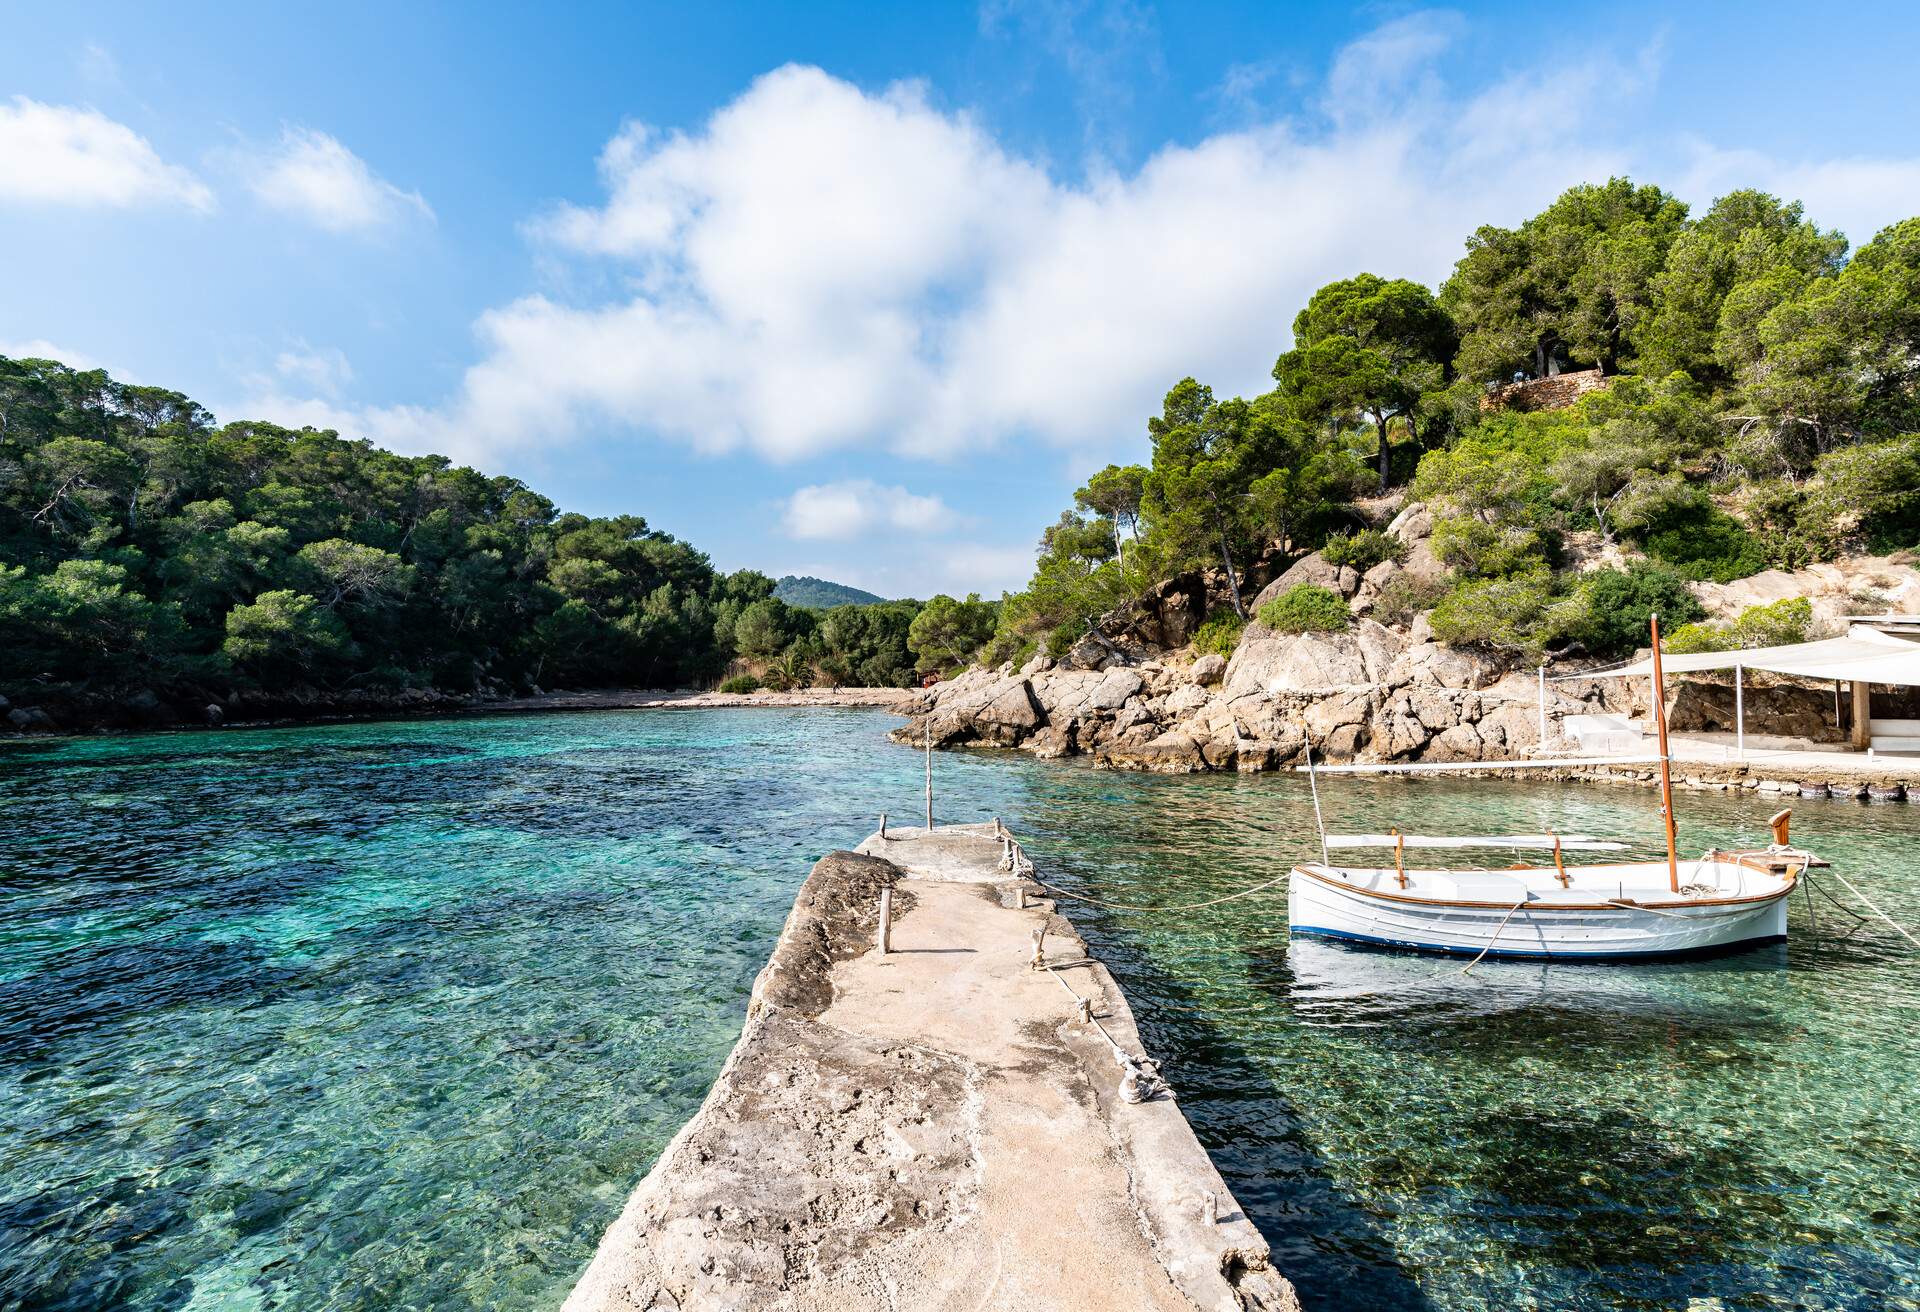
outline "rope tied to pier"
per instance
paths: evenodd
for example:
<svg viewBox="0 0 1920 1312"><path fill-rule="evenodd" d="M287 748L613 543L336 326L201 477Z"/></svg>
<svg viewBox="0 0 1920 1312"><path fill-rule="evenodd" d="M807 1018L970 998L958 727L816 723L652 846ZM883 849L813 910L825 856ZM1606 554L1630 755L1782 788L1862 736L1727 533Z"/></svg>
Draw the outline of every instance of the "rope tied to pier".
<svg viewBox="0 0 1920 1312"><path fill-rule="evenodd" d="M1030 967L1048 973L1075 1002L1077 1014L1092 1027L1107 1044L1122 1073L1117 1093L1125 1102L1136 1104L1151 1100L1163 1091L1170 1097L1172 1092L1156 1061L1143 1055L1137 1057L1126 1051L1092 1013L1091 999L1078 994L1059 972L1059 968L1044 959L1047 926L1043 923L1033 934L1033 950ZM1034 876L1034 863L996 820L1004 850L997 866L1018 878L1029 879L1043 888L1051 888Z"/></svg>
<svg viewBox="0 0 1920 1312"><path fill-rule="evenodd" d="M1024 853L1015 839L1003 838L1004 848L1000 868L1034 883L1051 894L1114 910L1153 914L1191 912L1239 900L1286 881L1291 874L1284 874L1231 894L1195 903L1158 906L1149 906L1116 902L1059 888L1037 877L1034 864Z"/></svg>
<svg viewBox="0 0 1920 1312"><path fill-rule="evenodd" d="M1914 946L1920 949L1920 940L1883 911L1855 885L1836 870L1829 868L1824 873L1831 874L1837 879L1867 906L1876 915Z"/></svg>

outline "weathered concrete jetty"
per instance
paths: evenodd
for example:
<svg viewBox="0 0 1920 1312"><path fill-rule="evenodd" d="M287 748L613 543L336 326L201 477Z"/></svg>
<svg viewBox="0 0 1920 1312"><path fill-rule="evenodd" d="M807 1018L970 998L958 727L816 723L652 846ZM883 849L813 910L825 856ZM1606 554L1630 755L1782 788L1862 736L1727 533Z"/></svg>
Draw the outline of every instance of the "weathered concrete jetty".
<svg viewBox="0 0 1920 1312"><path fill-rule="evenodd" d="M1032 1309L1298 1309L1298 1300L1167 1092L1134 1104L1121 1097L1122 1057L1145 1056L1122 991L1036 884L1006 871L997 824L888 829L815 865L754 988L742 1036L705 1101L637 1188L566 1304L566 1312L641 1309L943 1310ZM878 948L882 890L891 902L890 951Z"/></svg>

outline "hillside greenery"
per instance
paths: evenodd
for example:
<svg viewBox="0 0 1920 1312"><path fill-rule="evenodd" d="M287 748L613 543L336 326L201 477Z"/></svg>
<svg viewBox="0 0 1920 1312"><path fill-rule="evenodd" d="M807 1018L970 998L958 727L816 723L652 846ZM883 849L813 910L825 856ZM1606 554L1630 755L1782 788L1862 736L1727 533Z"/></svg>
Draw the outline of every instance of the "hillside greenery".
<svg viewBox="0 0 1920 1312"><path fill-rule="evenodd" d="M820 610L825 610L844 605L866 605L882 603L885 599L877 595L855 587L809 576L786 575L777 580L772 595L791 606Z"/></svg>
<svg viewBox="0 0 1920 1312"><path fill-rule="evenodd" d="M1480 227L1449 277L1437 290L1364 272L1321 287L1293 319L1292 345L1275 359L1272 390L1250 398L1220 398L1195 378L1178 381L1146 425L1145 463L1102 469L1042 536L1030 584L1004 600L984 658L1071 647L1100 615L1181 570L1210 570L1244 622L1244 571L1277 547L1287 559L1316 549L1360 571L1404 553L1360 503L1384 491L1427 503L1436 517L1431 547L1449 573L1443 586L1396 580L1376 608L1390 622L1427 612L1443 641L1612 655L1642 642L1652 608L1677 625L1699 617L1687 581L1726 581L1857 551L1885 552L1920 545L1920 218L1893 224L1850 255L1847 239L1808 220L1800 206L1751 189L1725 195L1697 217L1662 188L1616 179L1573 188L1517 228ZM1528 412L1498 404L1499 385L1581 369L1601 369L1608 383L1567 408ZM1574 542L1617 548L1631 568L1581 571L1569 567Z"/></svg>
<svg viewBox="0 0 1920 1312"><path fill-rule="evenodd" d="M566 512L516 479L486 475L437 456L403 457L329 431L292 430L257 421L217 424L205 409L176 391L128 384L50 361L0 359L0 696L69 708L133 693L192 705L242 692L374 695L424 689L460 695L589 686L697 686L744 672L768 684L908 685L922 666L950 662L954 636L931 626L915 645L916 601L805 608L779 600L773 579L752 570L718 573L703 553L632 514L601 518Z"/></svg>

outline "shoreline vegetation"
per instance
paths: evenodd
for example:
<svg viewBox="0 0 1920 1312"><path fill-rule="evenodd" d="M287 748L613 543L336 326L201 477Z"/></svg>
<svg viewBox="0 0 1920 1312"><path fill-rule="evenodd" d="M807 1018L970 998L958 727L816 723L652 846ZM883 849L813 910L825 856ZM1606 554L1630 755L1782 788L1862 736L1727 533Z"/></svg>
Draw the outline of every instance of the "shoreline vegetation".
<svg viewBox="0 0 1920 1312"><path fill-rule="evenodd" d="M568 514L529 487L430 456L402 457L333 432L215 418L185 395L43 360L0 360L0 720L21 733L450 710L583 688L714 687L730 695L824 684L888 688L1042 661L1085 670L1173 655L1237 660L1235 672L1284 655L1271 643L1389 633L1437 663L1513 668L1628 657L1655 610L1671 624L1675 651L1762 645L1814 634L1806 607L1710 613L1704 590L1868 554L1910 569L1920 526L1920 217L1889 226L1856 250L1787 201L1753 190L1731 191L1698 216L1661 188L1617 178L1572 188L1516 228L1479 227L1440 289L1363 272L1321 287L1298 313L1267 393L1231 398L1184 378L1146 422L1148 462L1099 470L1040 538L1032 580L1019 593L810 607L785 603L766 573L716 571L704 553L632 516ZM1909 590L1901 582L1848 596L1849 614L1881 609ZM788 579L811 597L847 596L818 580ZM1369 749L1403 756L1389 725Z"/></svg>
<svg viewBox="0 0 1920 1312"><path fill-rule="evenodd" d="M904 715L918 690L886 687L806 687L780 690L763 688L749 693L728 693L715 690L606 688L565 690L496 698L426 696L396 699L388 703L294 705L263 700L262 713L221 720L217 724L153 723L142 725L93 725L81 731L23 730L0 720L0 742L26 740L52 741L91 734L201 730L214 727L238 729L446 717L623 710L677 710L745 708L791 709L810 708L885 709Z"/></svg>

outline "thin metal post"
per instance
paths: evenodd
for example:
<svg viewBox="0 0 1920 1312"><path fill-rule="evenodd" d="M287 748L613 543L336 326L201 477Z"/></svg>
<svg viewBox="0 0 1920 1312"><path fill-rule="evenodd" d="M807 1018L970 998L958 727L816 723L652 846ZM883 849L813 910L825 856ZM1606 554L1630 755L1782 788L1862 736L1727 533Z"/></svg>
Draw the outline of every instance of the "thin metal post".
<svg viewBox="0 0 1920 1312"><path fill-rule="evenodd" d="M1306 745L1306 761L1311 787L1317 827L1319 834L1323 857L1323 866L1331 866L1317 785L1317 777L1315 771L1310 739Z"/></svg>
<svg viewBox="0 0 1920 1312"><path fill-rule="evenodd" d="M1538 749L1544 753L1547 748L1548 724L1546 701L1545 663L1538 666Z"/></svg>
<svg viewBox="0 0 1920 1312"><path fill-rule="evenodd" d="M1744 707L1743 666L1737 663L1735 667L1736 717L1736 746L1738 757L1744 761Z"/></svg>
<svg viewBox="0 0 1920 1312"><path fill-rule="evenodd" d="M887 816L885 812L881 812L879 819L879 836L883 841L887 839Z"/></svg>

